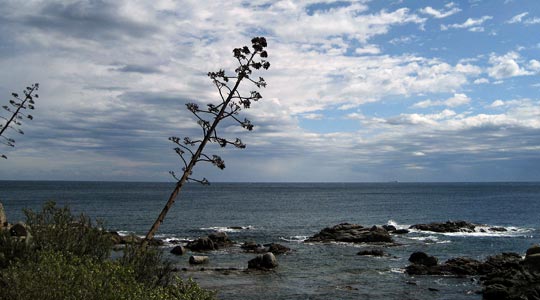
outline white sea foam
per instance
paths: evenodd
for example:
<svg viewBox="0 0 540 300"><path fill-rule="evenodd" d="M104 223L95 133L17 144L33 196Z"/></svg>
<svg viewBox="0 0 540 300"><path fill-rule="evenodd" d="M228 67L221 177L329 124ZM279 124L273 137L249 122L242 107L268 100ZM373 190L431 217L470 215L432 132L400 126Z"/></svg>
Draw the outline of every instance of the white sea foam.
<svg viewBox="0 0 540 300"><path fill-rule="evenodd" d="M426 238L432 238L434 234L439 235L449 236L464 237L527 237L530 232L535 230L531 228L527 228L512 226L506 226L508 227L493 225L477 225L473 232L466 231L460 232L448 232L442 233L438 232L426 231L410 228L411 225L398 224L395 220L389 220L386 224L394 226L398 229L408 229L410 233L429 234L430 236ZM413 239L422 240L423 237L411 238ZM504 227L504 231L498 229L503 229ZM437 239L433 239L433 240L437 241Z"/></svg>
<svg viewBox="0 0 540 300"><path fill-rule="evenodd" d="M227 226L229 227L221 226L214 226L212 227L201 228L199 229L208 231L227 232L239 232L245 230L252 230L256 228L252 226Z"/></svg>
<svg viewBox="0 0 540 300"><path fill-rule="evenodd" d="M289 242L296 242L300 243L306 241L308 238L308 236L299 235L297 236L291 236L287 238L283 237L280 237L280 241L281 240Z"/></svg>

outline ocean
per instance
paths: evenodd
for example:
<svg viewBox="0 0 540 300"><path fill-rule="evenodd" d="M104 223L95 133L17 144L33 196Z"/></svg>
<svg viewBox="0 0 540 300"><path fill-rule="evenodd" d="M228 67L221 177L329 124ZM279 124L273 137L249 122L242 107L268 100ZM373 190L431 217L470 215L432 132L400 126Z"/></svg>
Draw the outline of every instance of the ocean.
<svg viewBox="0 0 540 300"><path fill-rule="evenodd" d="M217 290L220 299L482 299L477 292L481 287L475 278L460 278L433 276L408 276L403 272L411 252L422 251L435 256L441 261L454 257L465 256L480 259L503 252L516 252L524 254L527 248L540 241L540 183L214 183L208 187L189 183L167 216L156 237L169 241L174 239L191 240L218 231L224 231L239 245L207 253L211 262L202 268L188 266L188 256L174 256L168 253L173 244L164 245L165 256L181 269L179 275L185 278L192 277L203 287ZM60 205L69 205L75 213L83 212L92 218L104 221L107 229L126 234L144 235L157 216L172 190L175 183L92 182L19 181L0 181L0 200L3 204L10 222L24 220L23 208L38 210L47 200L54 200ZM383 248L389 256L381 257L357 256L360 250L374 248L368 245L340 243L320 244L303 241L326 227L346 222L367 226L391 224L399 228L407 228L412 224L447 221L463 220L488 226L502 226L509 230L504 232L449 233L442 234L414 231L402 236L393 236L399 245ZM293 249L287 254L277 256L279 267L271 272L244 272L248 261L256 255L240 250L240 244L246 241L261 243L279 243ZM215 269L232 269L223 272Z"/></svg>

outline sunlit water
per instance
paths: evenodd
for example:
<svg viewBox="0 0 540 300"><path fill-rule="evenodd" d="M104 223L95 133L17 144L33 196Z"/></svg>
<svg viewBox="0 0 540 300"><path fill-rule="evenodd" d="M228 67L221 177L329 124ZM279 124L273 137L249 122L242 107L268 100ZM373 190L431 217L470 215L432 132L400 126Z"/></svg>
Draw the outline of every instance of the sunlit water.
<svg viewBox="0 0 540 300"><path fill-rule="evenodd" d="M238 245L233 247L209 253L210 263L204 266L205 271L189 266L187 256L166 255L180 267L189 269L178 273L184 277L193 277L204 287L216 289L221 299L482 299L476 292L481 288L474 278L426 277L411 277L402 273L410 253L420 250L436 256L442 261L452 257L465 256L481 259L494 254L511 251L521 253L533 244L539 242L540 214L540 183L405 183L325 184L305 183L299 184L236 183L205 186L189 184L170 212L160 230L158 237L166 239L191 239L224 229ZM155 219L172 190L172 183L43 182L18 182L0 181L0 200L4 205L10 221L23 220L22 208L39 209L46 200L53 200L62 205L67 204L74 210L105 221L107 228L125 233L144 234ZM368 245L336 244L309 244L302 241L326 227L345 222L362 224L366 226L388 224L403 228L413 224L449 220L464 220L490 226L504 226L510 231L500 233L488 232L441 234L414 231L404 236L394 236L398 246L384 248L388 256L380 258L357 256L359 250L372 247ZM243 241L255 241L262 244L276 242L294 249L290 254L278 256L279 266L275 271L266 273L245 272L247 261L256 255L243 253L239 246ZM216 268L236 268L229 272L215 271Z"/></svg>

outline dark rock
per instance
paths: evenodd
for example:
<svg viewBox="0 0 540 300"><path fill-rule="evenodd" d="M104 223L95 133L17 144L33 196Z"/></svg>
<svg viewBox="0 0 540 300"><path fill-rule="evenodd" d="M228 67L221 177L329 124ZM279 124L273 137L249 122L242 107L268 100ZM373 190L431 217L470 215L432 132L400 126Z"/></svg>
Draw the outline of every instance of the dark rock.
<svg viewBox="0 0 540 300"><path fill-rule="evenodd" d="M410 229L413 229L425 231L429 231L442 233L453 232L474 232L477 225L475 224L464 221L448 221L444 223L441 223L417 224L410 226Z"/></svg>
<svg viewBox="0 0 540 300"><path fill-rule="evenodd" d="M498 232L504 232L509 231L506 228L502 227L491 227L490 226L489 231Z"/></svg>
<svg viewBox="0 0 540 300"><path fill-rule="evenodd" d="M186 249L183 246L179 245L171 249L170 253L174 254L175 255L184 255L186 253Z"/></svg>
<svg viewBox="0 0 540 300"><path fill-rule="evenodd" d="M283 254L289 252L291 249L287 247L280 244L274 243L273 243L269 245L268 252L270 252L274 254L275 255Z"/></svg>
<svg viewBox="0 0 540 300"><path fill-rule="evenodd" d="M236 230L240 230L244 229L243 227L239 226L229 226L231 227L227 227L227 229Z"/></svg>
<svg viewBox="0 0 540 300"><path fill-rule="evenodd" d="M536 244L534 245L528 249L527 248L526 255L528 256L534 254L536 254L540 253L540 245Z"/></svg>
<svg viewBox="0 0 540 300"><path fill-rule="evenodd" d="M391 232L395 231L398 229L395 226L391 225L384 225L382 226L386 231Z"/></svg>
<svg viewBox="0 0 540 300"><path fill-rule="evenodd" d="M534 253L536 254L531 254L526 256L525 260L523 261L523 265L527 267L528 269L536 272L540 272L540 253Z"/></svg>
<svg viewBox="0 0 540 300"><path fill-rule="evenodd" d="M207 237L219 248L221 248L233 245L234 243L233 241L229 239L228 235L224 232L218 232L216 233L211 234Z"/></svg>
<svg viewBox="0 0 540 300"><path fill-rule="evenodd" d="M241 248L242 249L247 252L259 253L266 252L266 249L261 245L253 241L247 241L249 242L245 242L240 246Z"/></svg>
<svg viewBox="0 0 540 300"><path fill-rule="evenodd" d="M409 230L405 229L399 229L395 230L391 233L396 234L406 234L410 232Z"/></svg>
<svg viewBox="0 0 540 300"><path fill-rule="evenodd" d="M208 237L203 237L188 243L185 247L189 249L192 251L202 252L203 251L208 251L217 250L218 246L213 242L213 240Z"/></svg>
<svg viewBox="0 0 540 300"><path fill-rule="evenodd" d="M189 261L190 264L195 265L205 264L209 262L209 260L208 256L190 256Z"/></svg>
<svg viewBox="0 0 540 300"><path fill-rule="evenodd" d="M276 259L273 253L269 252L262 255L260 255L256 257L248 262L248 268L250 269L265 270L269 270L274 268L278 266L277 260Z"/></svg>
<svg viewBox="0 0 540 300"><path fill-rule="evenodd" d="M510 299L509 296L509 292L506 286L505 286L501 284L494 284L486 287L483 292L483 299L486 300L501 300Z"/></svg>
<svg viewBox="0 0 540 300"><path fill-rule="evenodd" d="M0 230L3 227L7 227L8 223L7 218L4 208L1 202L0 204Z"/></svg>
<svg viewBox="0 0 540 300"><path fill-rule="evenodd" d="M422 252L413 252L409 258L409 261L414 264L417 264L429 267L438 265L438 261L436 257L427 255L426 253Z"/></svg>
<svg viewBox="0 0 540 300"><path fill-rule="evenodd" d="M460 257L456 258L450 259L443 264L442 268L443 272L454 275L462 276L466 276L477 275L481 273L483 263L477 260L471 258L465 257Z"/></svg>
<svg viewBox="0 0 540 300"><path fill-rule="evenodd" d="M374 256L381 257L385 255L384 251L380 249L372 249L368 250L364 250L357 253L357 255L366 256Z"/></svg>
<svg viewBox="0 0 540 300"><path fill-rule="evenodd" d="M428 288L429 292L430 291L438 292L439 290L440 289L432 288Z"/></svg>
<svg viewBox="0 0 540 300"><path fill-rule="evenodd" d="M360 243L392 243L393 241L388 232L381 227L373 227L369 229L357 224L342 223L333 227L326 228L322 230L317 234L307 239L306 242L330 242L334 241L337 242Z"/></svg>
<svg viewBox="0 0 540 300"><path fill-rule="evenodd" d="M25 225L21 223L17 223L12 226L11 227L9 230L11 236L18 237L24 237L28 236L28 231Z"/></svg>

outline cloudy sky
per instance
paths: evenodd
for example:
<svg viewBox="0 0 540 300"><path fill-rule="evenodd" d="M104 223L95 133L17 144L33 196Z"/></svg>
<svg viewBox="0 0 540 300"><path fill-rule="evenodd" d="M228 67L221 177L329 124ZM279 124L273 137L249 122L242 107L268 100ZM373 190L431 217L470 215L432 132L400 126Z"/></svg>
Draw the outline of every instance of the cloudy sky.
<svg viewBox="0 0 540 300"><path fill-rule="evenodd" d="M264 98L243 113L256 125L252 132L243 132L236 127L226 126L221 131L227 137L241 137L248 147L244 150L210 148L208 152L221 155L228 167L223 171L199 164L194 175L218 181L535 181L540 179L540 0L380 1L236 1L111 1L0 1L0 94L6 105L11 94L34 82L40 82L39 98L33 120L22 125L25 135L9 134L18 141L13 149L0 145L9 159L0 161L0 179L65 180L171 181L169 170L178 171L181 167L168 136L200 136L195 121L185 109L186 102L211 103L218 99L214 88L205 73L221 69L234 70L233 48L248 44L252 36L266 36L271 69L261 74L269 86L260 92Z"/></svg>

